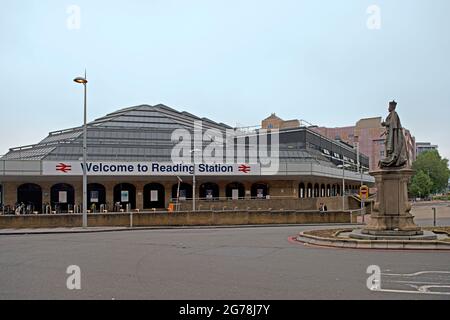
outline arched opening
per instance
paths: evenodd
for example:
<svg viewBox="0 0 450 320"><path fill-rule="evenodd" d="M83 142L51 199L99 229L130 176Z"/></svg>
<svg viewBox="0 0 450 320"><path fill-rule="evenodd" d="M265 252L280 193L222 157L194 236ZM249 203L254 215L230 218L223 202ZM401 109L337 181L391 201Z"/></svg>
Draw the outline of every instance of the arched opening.
<svg viewBox="0 0 450 320"><path fill-rule="evenodd" d="M307 188L307 198L311 198L313 194L312 193L312 188L313 188L311 183L308 183Z"/></svg>
<svg viewBox="0 0 450 320"><path fill-rule="evenodd" d="M50 194L51 204L52 208L58 213L66 213L74 210L75 196L74 188L72 185L64 183L60 183L52 186Z"/></svg>
<svg viewBox="0 0 450 320"><path fill-rule="evenodd" d="M150 183L144 186L144 209L161 208L165 208L165 190L164 186L158 183Z"/></svg>
<svg viewBox="0 0 450 320"><path fill-rule="evenodd" d="M337 196L341 196L342 194L341 193L341 189L340 185L337 185L336 188L337 192L336 190L337 194Z"/></svg>
<svg viewBox="0 0 450 320"><path fill-rule="evenodd" d="M30 183L20 185L17 189L17 200L18 204L25 204L25 211L32 213L33 211L42 212L42 190L39 185Z"/></svg>
<svg viewBox="0 0 450 320"><path fill-rule="evenodd" d="M260 199L264 199L267 197L268 193L268 185L264 183L254 183L251 187L251 197L253 198Z"/></svg>
<svg viewBox="0 0 450 320"><path fill-rule="evenodd" d="M0 183L0 207L4 206L3 205L3 187Z"/></svg>
<svg viewBox="0 0 450 320"><path fill-rule="evenodd" d="M331 197L331 186L328 184L327 183L326 190L326 197Z"/></svg>
<svg viewBox="0 0 450 320"><path fill-rule="evenodd" d="M215 183L207 182L200 185L199 192L200 198L204 199L211 200L219 198L219 186Z"/></svg>
<svg viewBox="0 0 450 320"><path fill-rule="evenodd" d="M319 187L320 189L319 184L315 184L314 187L314 197L319 197L320 192L319 189Z"/></svg>
<svg viewBox="0 0 450 320"><path fill-rule="evenodd" d="M321 184L320 191L320 197L324 197L326 196L325 189L325 185L323 184Z"/></svg>
<svg viewBox="0 0 450 320"><path fill-rule="evenodd" d="M245 198L245 188L243 184L238 182L232 182L234 183L229 183L226 187L226 197L234 200L241 199Z"/></svg>
<svg viewBox="0 0 450 320"><path fill-rule="evenodd" d="M299 189L297 190L299 190L298 194L299 198L305 198L306 194L305 193L305 185L304 183L300 183L299 185Z"/></svg>
<svg viewBox="0 0 450 320"><path fill-rule="evenodd" d="M114 211L120 211L120 209L122 209L126 210L126 207L128 203L130 205L130 209L135 209L136 207L136 189L134 185L133 184L125 183L120 183L122 184L117 184L114 188Z"/></svg>
<svg viewBox="0 0 450 320"><path fill-rule="evenodd" d="M189 199L192 199L192 186L189 184L184 182L179 184L179 200L182 201ZM178 191L178 183L176 184L174 184L172 188L172 199L177 200L178 196L177 197Z"/></svg>
<svg viewBox="0 0 450 320"><path fill-rule="evenodd" d="M332 195L333 197L337 196L336 186L334 183L332 186Z"/></svg>
<svg viewBox="0 0 450 320"><path fill-rule="evenodd" d="M102 184L94 183L87 184L88 208L92 212L99 212L100 208L100 205L105 204L106 204L106 190L105 188Z"/></svg>

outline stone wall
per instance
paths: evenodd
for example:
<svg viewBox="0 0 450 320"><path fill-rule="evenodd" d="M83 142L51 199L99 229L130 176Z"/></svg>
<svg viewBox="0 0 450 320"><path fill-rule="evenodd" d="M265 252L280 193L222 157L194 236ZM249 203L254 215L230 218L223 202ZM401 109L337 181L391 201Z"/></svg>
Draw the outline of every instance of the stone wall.
<svg viewBox="0 0 450 320"><path fill-rule="evenodd" d="M210 211L188 212L176 212L172 213L164 212L142 213L133 213L133 227L158 226L200 226L223 225L249 225L272 224L300 224L323 223L349 223L355 220L356 215L349 212L337 211L329 211L326 213L320 213L316 211L287 211L275 210L271 211L265 210L258 211L252 210L238 211ZM11 228L45 228L68 227L80 227L82 224L82 216L78 214L71 214L49 215L39 214L41 215L0 216L0 229ZM88 214L88 226L93 227L126 227L130 226L130 213L109 213L107 214Z"/></svg>
<svg viewBox="0 0 450 320"><path fill-rule="evenodd" d="M197 210L273 210L271 209L280 210L309 210L313 211L318 210L320 203L324 203L330 211L342 210L342 197L321 197L317 198L293 198L259 199L223 200L196 200L196 206ZM355 210L360 209L360 203L353 198L345 197L344 201L346 210ZM192 210L192 201L181 201L179 207L180 211L187 211Z"/></svg>

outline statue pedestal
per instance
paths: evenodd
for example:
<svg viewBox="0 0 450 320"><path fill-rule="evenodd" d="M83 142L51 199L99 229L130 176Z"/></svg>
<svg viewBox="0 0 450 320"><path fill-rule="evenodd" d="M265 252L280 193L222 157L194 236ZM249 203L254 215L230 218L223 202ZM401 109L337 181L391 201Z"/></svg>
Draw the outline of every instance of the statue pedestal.
<svg viewBox="0 0 450 320"><path fill-rule="evenodd" d="M374 206L370 221L365 228L360 231L362 235L374 236L378 239L390 239L397 237L402 237L421 236L424 234L420 227L414 223L413 217L410 213L411 205L408 199L408 191L407 186L409 181L413 174L413 170L409 169L384 169L369 173L375 177L377 191L377 199Z"/></svg>

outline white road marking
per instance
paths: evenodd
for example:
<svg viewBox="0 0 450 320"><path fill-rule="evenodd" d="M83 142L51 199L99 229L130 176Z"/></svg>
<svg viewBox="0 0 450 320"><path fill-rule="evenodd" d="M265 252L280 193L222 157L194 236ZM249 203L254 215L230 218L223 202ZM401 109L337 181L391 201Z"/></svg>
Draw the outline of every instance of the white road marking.
<svg viewBox="0 0 450 320"><path fill-rule="evenodd" d="M394 274L382 273L382 275L391 276L396 276L411 277L420 275L425 274L450 274L450 271L422 271L418 272L409 274Z"/></svg>
<svg viewBox="0 0 450 320"><path fill-rule="evenodd" d="M436 283L432 282L416 281L403 281L397 280L399 281L387 281L390 283L397 283L414 284L421 284L434 285L432 284L441 285L449 285L450 287L450 284Z"/></svg>
<svg viewBox="0 0 450 320"><path fill-rule="evenodd" d="M434 291L429 290L432 289L450 289L450 284L440 282L426 281L414 281L412 278L411 281L391 280L382 279L382 283L401 283L409 286L417 290L414 290L384 289L380 287L379 289L372 289L372 291L377 292L395 293L412 294L442 295L450 295L450 292ZM382 273L381 276L390 277L398 277L409 278L416 277L424 275L450 275L450 271L421 271L413 273L406 274L386 273ZM422 284L422 286L418 286L418 284ZM445 277L445 280L448 280L447 277ZM435 281L438 279L432 279Z"/></svg>
<svg viewBox="0 0 450 320"><path fill-rule="evenodd" d="M384 289L380 288L381 289L376 289L371 291L377 292L381 292L398 293L417 294L440 295L450 295L450 292L434 292L430 291L426 292L419 291L403 290L388 289Z"/></svg>
<svg viewBox="0 0 450 320"><path fill-rule="evenodd" d="M425 286L422 286L418 287L418 290L425 293L434 292L429 290L429 289L434 288L449 288L450 290L450 286L448 285L429 285ZM450 292L447 292L447 294L450 294Z"/></svg>

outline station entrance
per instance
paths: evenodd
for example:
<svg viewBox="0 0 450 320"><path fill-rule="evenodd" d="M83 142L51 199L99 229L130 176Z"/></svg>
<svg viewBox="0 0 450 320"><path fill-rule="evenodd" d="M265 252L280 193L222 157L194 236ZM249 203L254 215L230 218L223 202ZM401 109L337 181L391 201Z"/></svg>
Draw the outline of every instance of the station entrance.
<svg viewBox="0 0 450 320"><path fill-rule="evenodd" d="M128 204L131 210L136 208L136 189L134 185L127 183L122 183L114 186L114 211L126 210Z"/></svg>
<svg viewBox="0 0 450 320"><path fill-rule="evenodd" d="M200 198L208 200L213 200L219 198L219 186L215 183L211 183L207 182L200 185L199 191L200 195L199 193Z"/></svg>
<svg viewBox="0 0 450 320"><path fill-rule="evenodd" d="M101 184L95 183L91 183L87 185L87 201L88 209L92 212L99 212L101 206L106 204L106 191L105 187Z"/></svg>
<svg viewBox="0 0 450 320"><path fill-rule="evenodd" d="M158 209L165 208L165 190L164 186L158 183L152 183L145 185L143 190L144 194L144 209L154 209L152 208Z"/></svg>
<svg viewBox="0 0 450 320"><path fill-rule="evenodd" d="M17 189L17 205L23 205L22 211L29 213L37 212L42 213L42 190L40 186L36 184L30 183L20 185Z"/></svg>
<svg viewBox="0 0 450 320"><path fill-rule="evenodd" d="M74 188L72 185L64 183L54 184L51 188L50 195L51 208L52 207L56 213L66 213L74 211L75 193Z"/></svg>

